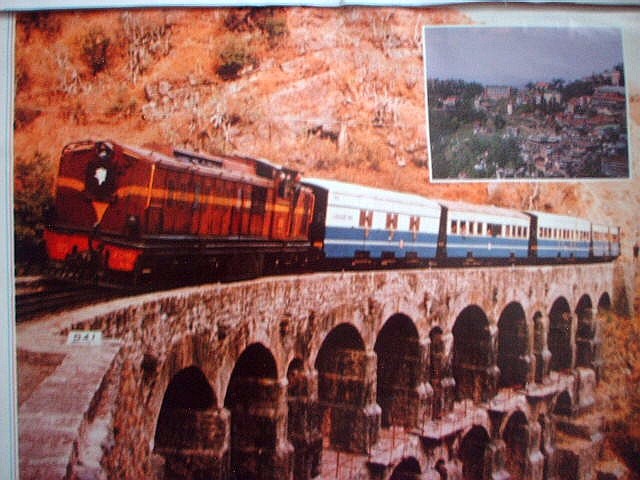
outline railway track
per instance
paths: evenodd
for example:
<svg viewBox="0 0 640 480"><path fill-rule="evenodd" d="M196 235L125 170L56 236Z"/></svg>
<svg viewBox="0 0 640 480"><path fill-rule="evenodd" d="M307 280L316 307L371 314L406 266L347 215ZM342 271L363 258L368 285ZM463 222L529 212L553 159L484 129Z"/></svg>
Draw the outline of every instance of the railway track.
<svg viewBox="0 0 640 480"><path fill-rule="evenodd" d="M16 283L16 291L15 306L17 322L28 320L42 315L46 313L52 313L75 308L101 301L108 300L123 296L124 292L102 287L85 287L70 283L34 277L36 278L18 279Z"/></svg>

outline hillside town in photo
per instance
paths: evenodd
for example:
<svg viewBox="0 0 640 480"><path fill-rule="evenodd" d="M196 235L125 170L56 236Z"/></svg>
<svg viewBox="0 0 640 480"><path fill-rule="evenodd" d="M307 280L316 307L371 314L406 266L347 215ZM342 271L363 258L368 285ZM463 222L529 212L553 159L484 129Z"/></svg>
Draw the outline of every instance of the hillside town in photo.
<svg viewBox="0 0 640 480"><path fill-rule="evenodd" d="M474 28L457 27L425 29L425 55L427 75L427 92L432 180L510 179L545 179L629 178L625 83L620 33L612 29L593 29L519 28Z"/></svg>

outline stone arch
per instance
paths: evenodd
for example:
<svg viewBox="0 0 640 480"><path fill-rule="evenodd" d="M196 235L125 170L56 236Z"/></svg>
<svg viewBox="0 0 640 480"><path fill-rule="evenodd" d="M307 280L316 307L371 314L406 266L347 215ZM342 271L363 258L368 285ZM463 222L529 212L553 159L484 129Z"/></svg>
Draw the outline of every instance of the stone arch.
<svg viewBox="0 0 640 480"><path fill-rule="evenodd" d="M227 454L228 446L225 441L228 424L228 412L216 408L217 402L212 388L202 370L195 366L190 366L177 372L171 380L165 392L157 423L154 440L154 453L164 458L163 478L168 480L185 478L202 479L221 479L226 477L228 459Z"/></svg>
<svg viewBox="0 0 640 480"><path fill-rule="evenodd" d="M493 342L488 319L484 312L479 306L473 305L464 309L458 316L453 328L454 343L453 348L453 375L456 382L456 391L458 399L468 398L478 402L488 400L494 396L496 392L498 372L495 366L495 355L493 349Z"/></svg>
<svg viewBox="0 0 640 480"><path fill-rule="evenodd" d="M600 297L599 299L597 309L598 307L598 312L600 313L604 311L610 311L612 307L612 303L611 298L608 292L604 292Z"/></svg>
<svg viewBox="0 0 640 480"><path fill-rule="evenodd" d="M374 353L369 354L366 350L365 344L358 330L352 324L342 323L331 330L323 342L316 358L315 367L318 373L318 398L323 417L322 424L323 435L328 436L330 444L335 448L349 451L366 452L377 439L380 417L380 409L375 403L375 377L376 359Z"/></svg>
<svg viewBox="0 0 640 480"><path fill-rule="evenodd" d="M417 459L413 457L409 457L402 460L394 469L389 479L390 480L418 480L423 477L421 477L421 470L420 465Z"/></svg>
<svg viewBox="0 0 640 480"><path fill-rule="evenodd" d="M416 388L424 375L421 348L417 329L414 323L407 315L397 314L390 317L379 332L374 348L377 358L377 377L376 400L382 411L381 421L384 428L392 425L405 426L416 426L417 420L418 404L420 400L417 396Z"/></svg>
<svg viewBox="0 0 640 480"><path fill-rule="evenodd" d="M320 473L319 469L322 451L322 438L319 421L317 399L317 388L316 377L309 374L305 369L304 363L301 358L296 357L291 361L287 370L288 435L289 440L294 448L294 478L299 479L313 478Z"/></svg>
<svg viewBox="0 0 640 480"><path fill-rule="evenodd" d="M565 390L559 394L555 400L553 408L553 414L563 416L571 416L573 409L573 400L569 391Z"/></svg>
<svg viewBox="0 0 640 480"><path fill-rule="evenodd" d="M473 426L461 440L459 452L459 457L462 464L463 478L466 480L483 480L489 478L490 462L487 457L490 456L489 448L490 444L490 438L485 428L481 426Z"/></svg>
<svg viewBox="0 0 640 480"><path fill-rule="evenodd" d="M529 347L526 315L520 303L512 302L505 307L500 316L498 324L498 352L497 365L500 371L499 387L510 387L523 386L527 383L530 370L531 360L528 354Z"/></svg>
<svg viewBox="0 0 640 480"><path fill-rule="evenodd" d="M281 422L286 422L284 388L278 380L278 371L275 359L270 351L261 343L255 343L248 346L236 361L227 390L224 402L225 407L231 412L231 453L230 457L231 469L231 478L264 479L273 479L284 478L285 472L290 471L288 452L280 451L285 439L278 439L279 432L285 431Z"/></svg>
<svg viewBox="0 0 640 480"><path fill-rule="evenodd" d="M595 368L598 362L599 352L599 342L596 341L597 329L597 322L594 313L591 298L587 295L583 295L580 299L576 308L575 312L577 319L576 344L576 366L583 367Z"/></svg>
<svg viewBox="0 0 640 480"><path fill-rule="evenodd" d="M564 297L559 297L553 304L549 314L548 347L551 353L551 370L558 371L569 369L573 367L573 346L572 319L571 310L567 301Z"/></svg>
<svg viewBox="0 0 640 480"><path fill-rule="evenodd" d="M529 431L528 419L522 411L516 410L509 418L503 432L503 440L506 446L505 459L505 466L512 478L521 479L526 477L530 436Z"/></svg>

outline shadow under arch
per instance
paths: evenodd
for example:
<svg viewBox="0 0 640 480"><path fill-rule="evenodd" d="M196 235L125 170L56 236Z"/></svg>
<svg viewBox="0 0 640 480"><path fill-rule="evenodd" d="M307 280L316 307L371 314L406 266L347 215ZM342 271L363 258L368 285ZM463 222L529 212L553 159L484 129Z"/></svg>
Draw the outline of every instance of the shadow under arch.
<svg viewBox="0 0 640 480"><path fill-rule="evenodd" d="M419 480L422 478L421 474L421 470L419 462L413 457L409 457L402 460L394 469L389 479L390 480Z"/></svg>
<svg viewBox="0 0 640 480"><path fill-rule="evenodd" d="M176 480L186 478L197 480L225 478L228 470L227 446L225 440L228 427L228 417L226 411L216 409L217 402L213 391L204 373L197 366L189 366L177 372L170 381L164 396L157 423L154 439L154 453L164 458L163 478L167 480Z"/></svg>
<svg viewBox="0 0 640 480"><path fill-rule="evenodd" d="M389 318L379 333L374 348L377 358L377 377L376 400L382 411L381 423L383 427L394 425L411 427L417 425L417 414L420 400L416 391L417 384L422 380L421 376L422 358L418 332L414 323L407 315L397 314Z"/></svg>
<svg viewBox="0 0 640 480"><path fill-rule="evenodd" d="M521 304L516 302L510 302L503 310L498 321L498 352L497 365L500 371L499 387L522 387L527 383L531 366L531 361L528 350L528 331L525 312Z"/></svg>
<svg viewBox="0 0 640 480"><path fill-rule="evenodd" d="M380 422L380 409L375 403L375 361L375 355L368 355L361 335L353 325L343 322L332 329L322 343L315 362L315 367L318 373L318 399L322 417L322 431L334 449L365 453L377 439Z"/></svg>
<svg viewBox="0 0 640 480"><path fill-rule="evenodd" d="M476 402L487 401L495 395L497 388L497 378L499 373L495 365L495 357L492 346L492 338L488 318L482 309L475 305L467 306L458 316L453 327L453 334L454 338L452 363L457 395L458 400L471 399Z"/></svg>
<svg viewBox="0 0 640 480"><path fill-rule="evenodd" d="M489 447L490 443L490 438L485 428L481 426L473 426L463 438L460 445L459 453L459 457L462 463L463 477L466 480L483 480L490 478L489 473L491 462L489 461L490 453Z"/></svg>
<svg viewBox="0 0 640 480"><path fill-rule="evenodd" d="M271 352L262 344L255 343L248 346L237 360L231 375L224 402L231 415L230 462L230 479L257 480L269 479L276 480L290 461L278 451L279 444L278 433L285 430L280 425L287 419L281 414L284 407L284 398L283 386L278 382L276 362Z"/></svg>
<svg viewBox="0 0 640 480"><path fill-rule="evenodd" d="M559 297L553 304L549 314L548 347L551 353L551 370L556 371L561 371L569 369L573 367L573 361L572 328L572 320L571 309L567 300L563 297Z"/></svg>
<svg viewBox="0 0 640 480"><path fill-rule="evenodd" d="M530 436L528 419L522 411L517 410L509 417L503 433L503 438L506 447L505 466L512 478L519 479L526 478L528 456Z"/></svg>

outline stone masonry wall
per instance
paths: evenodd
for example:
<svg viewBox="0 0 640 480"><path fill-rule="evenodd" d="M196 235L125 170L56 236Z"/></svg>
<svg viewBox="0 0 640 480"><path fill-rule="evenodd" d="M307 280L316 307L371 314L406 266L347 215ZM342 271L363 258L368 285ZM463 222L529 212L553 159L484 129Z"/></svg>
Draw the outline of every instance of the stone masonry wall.
<svg viewBox="0 0 640 480"><path fill-rule="evenodd" d="M72 329L101 330L104 337L120 341L118 387L112 407L112 445L99 447L103 451L102 466L108 477L126 479L163 478L165 459L154 450L154 437L163 398L174 375L191 365L200 368L213 390L214 404L205 418L214 418L221 432L198 436L215 438L215 447L209 452L210 464L221 464L218 478L227 478L230 420L225 408L225 396L238 359L251 345L261 345L273 358L282 393L276 395L271 411L262 404L256 418L271 418L275 441L269 463L282 477L266 474L262 478L291 478L295 453L287 435L287 422L275 419L287 413L286 379L289 366L296 358L301 372L312 372L309 383L316 391L304 393L311 403L296 404L296 409L316 413L317 386L316 359L327 337L338 325L350 324L360 336L367 358L372 358L374 367L368 366L364 387L369 390L354 423L361 424L364 448L369 449L370 478L385 478L402 458L389 457L381 467L370 454L382 444L379 407L375 403L376 394L374 346L384 324L395 315L405 315L416 327L421 361L409 362L427 370L416 374L420 382L413 396L436 406L422 409L422 431L416 433L425 454L420 459L433 464L446 450L453 459L449 464L450 478L456 478L456 467L463 474L465 438L476 435L474 419L485 418L483 427L490 439L483 448L488 452L494 449L493 460L483 466L496 473L514 462L509 447L497 441L513 410L523 411L534 433L525 453L533 458L540 455L539 445L547 445L545 455L554 450L551 431L539 432L538 418L550 418L560 391L567 391L574 409L590 403L578 389L573 371L549 373L548 364L538 382L534 381L544 355L534 351L535 317L540 321L545 334L549 329L549 311L558 299L567 300L571 317L581 298L588 297L594 310L602 300L613 298L613 264L589 265L332 273L270 278L232 284L217 284L120 300L71 313L56 323L62 336ZM493 384L479 387L486 393L472 408L455 396L455 382L451 376L454 325L461 312L471 306L484 313L490 349L487 381ZM526 317L526 349L531 360L528 384L511 401L502 399L494 375L499 319L506 306L517 301ZM316 452L294 470L318 473L319 450L317 433L306 440L300 434L291 438L305 455ZM433 330L438 329L442 345L432 356L429 350ZM541 478L539 462L528 462L526 478ZM468 418L454 424L451 417L464 403ZM437 362L438 378L430 385L430 358ZM322 419L308 420L310 431L320 430ZM416 404L405 399L403 405Z"/></svg>

